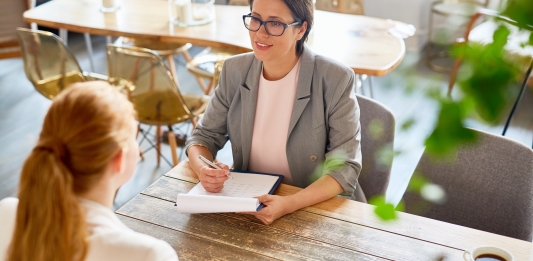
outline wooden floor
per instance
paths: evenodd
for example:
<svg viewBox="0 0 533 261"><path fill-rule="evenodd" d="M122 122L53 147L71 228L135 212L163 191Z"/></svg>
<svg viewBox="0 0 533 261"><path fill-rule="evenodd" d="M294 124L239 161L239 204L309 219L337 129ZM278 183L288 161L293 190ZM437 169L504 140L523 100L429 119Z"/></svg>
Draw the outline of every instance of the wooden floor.
<svg viewBox="0 0 533 261"><path fill-rule="evenodd" d="M396 115L397 129L394 149L404 152L394 159L391 179L387 194L389 202L397 203L401 198L413 171L423 150L423 140L428 134L434 123L437 110L436 104L425 96L425 91L429 88L438 88L445 92L447 75L437 73L430 70L422 63L418 53L408 53L399 68L387 76L374 79L374 98L388 106ZM21 58L0 60L0 199L9 196L16 196L20 169L26 157L34 145L40 132L43 118L51 102L36 92L25 76L22 59ZM124 204L170 169L169 165L163 161L157 167L155 151L147 151L145 161L139 161L136 172L132 179L121 188L115 202L115 210ZM529 89L522 100L507 136L517 140L531 147L533 140L533 92ZM184 69L183 57L176 57L180 86L185 92L201 93L197 81ZM106 74L105 47L105 37L92 37L94 51L95 72ZM83 69L89 71L89 63L82 35L69 34L69 45L78 58ZM501 134L502 126L491 127L474 121L468 121L469 126L494 133ZM229 143L219 155L218 159L230 166L232 162L231 153ZM413 128L407 132L401 131L401 124L410 119L416 120ZM163 155L171 159L169 146L163 145ZM204 48L194 46L190 53L194 55ZM190 127L185 125L180 128L183 133L187 133ZM142 148L147 149L147 142L143 142ZM182 160L186 157L182 154L180 158Z"/></svg>

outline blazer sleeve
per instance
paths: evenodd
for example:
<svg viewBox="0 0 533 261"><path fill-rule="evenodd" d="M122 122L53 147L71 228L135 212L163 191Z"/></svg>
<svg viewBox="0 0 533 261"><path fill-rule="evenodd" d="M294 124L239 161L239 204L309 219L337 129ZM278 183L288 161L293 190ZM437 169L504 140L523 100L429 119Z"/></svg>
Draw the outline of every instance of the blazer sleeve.
<svg viewBox="0 0 533 261"><path fill-rule="evenodd" d="M328 144L326 152L326 161L335 151L342 151L346 158L344 167L326 174L331 175L343 187L344 191L343 195L353 197L355 191L357 186L358 179L362 166L361 141L360 110L353 89L355 80L355 76L353 70L346 70L346 73L341 77L327 106L329 131L328 136Z"/></svg>
<svg viewBox="0 0 533 261"><path fill-rule="evenodd" d="M230 101L228 97L227 68L228 61L226 61L222 68L219 80L219 84L215 91L213 96L201 120L197 125L190 137L186 142L185 147L186 149L193 145L200 145L206 147L212 154L215 159L219 150L223 148L228 139L227 122L227 116L230 105Z"/></svg>

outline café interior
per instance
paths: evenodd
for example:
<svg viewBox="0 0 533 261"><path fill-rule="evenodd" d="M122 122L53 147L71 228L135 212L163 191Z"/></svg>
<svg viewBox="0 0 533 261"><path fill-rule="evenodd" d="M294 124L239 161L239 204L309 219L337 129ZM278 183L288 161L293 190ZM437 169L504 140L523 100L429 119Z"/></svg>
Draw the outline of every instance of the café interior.
<svg viewBox="0 0 533 261"><path fill-rule="evenodd" d="M316 54L324 56L350 68L354 74L352 95L359 105L362 164L358 180L369 202L357 202L341 196L298 210L266 225L252 217L230 213L206 214L180 214L173 209L177 192L185 193L200 179L189 169L185 143L192 134L217 91L226 59L253 51L248 25L243 16L252 13L249 0L2 0L0 7L0 199L18 196L22 166L38 141L46 114L55 97L75 82L104 81L126 94L135 107L140 151L133 176L116 193L111 210L132 230L166 241L171 245L181 260L463 260L533 260L533 79L533 3L526 0L313 0L314 22L305 45ZM228 141L215 158L231 167L236 148ZM282 183L275 195L295 194L299 189ZM496 259L481 259L485 255L495 255Z"/></svg>

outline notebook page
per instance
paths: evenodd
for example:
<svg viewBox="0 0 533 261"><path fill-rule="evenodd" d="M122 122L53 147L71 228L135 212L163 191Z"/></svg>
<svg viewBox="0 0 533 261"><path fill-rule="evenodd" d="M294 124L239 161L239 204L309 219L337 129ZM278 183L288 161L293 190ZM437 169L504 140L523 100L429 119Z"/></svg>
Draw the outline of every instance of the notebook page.
<svg viewBox="0 0 533 261"><path fill-rule="evenodd" d="M258 199L253 197L255 197L269 193L279 179L279 176L247 173L231 172L232 178L225 181L223 191L216 193L206 192L201 183L196 184L187 194L178 194L176 203L177 209L179 213L212 213L235 212L255 212L260 205Z"/></svg>
<svg viewBox="0 0 533 261"><path fill-rule="evenodd" d="M189 191L188 195L206 195L215 196L238 197L242 197L251 198L267 194L272 188L279 178L275 176L248 173L230 172L233 178L229 178L224 184L224 188L220 192L216 193L207 192L200 183L199 183Z"/></svg>

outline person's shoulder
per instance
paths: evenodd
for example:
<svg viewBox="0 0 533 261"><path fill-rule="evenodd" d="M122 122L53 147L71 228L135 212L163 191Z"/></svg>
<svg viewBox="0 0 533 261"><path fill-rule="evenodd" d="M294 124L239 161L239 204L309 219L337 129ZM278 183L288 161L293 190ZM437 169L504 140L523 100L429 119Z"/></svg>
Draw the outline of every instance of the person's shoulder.
<svg viewBox="0 0 533 261"><path fill-rule="evenodd" d="M0 200L0 254L0 260L6 260L7 251L8 247L11 242L13 233L15 226L16 215L18 203L18 199L16 198L8 197Z"/></svg>
<svg viewBox="0 0 533 261"><path fill-rule="evenodd" d="M224 63L226 64L229 63L233 65L245 63L251 63L255 57L254 53L252 52L248 52L246 53L238 54L230 57L226 59Z"/></svg>
<svg viewBox="0 0 533 261"><path fill-rule="evenodd" d="M142 261L146 260L163 261L178 260L175 250L165 241L154 238L150 236L132 231L119 230L115 230L89 237L90 245L89 252L86 261L101 260L137 260Z"/></svg>
<svg viewBox="0 0 533 261"><path fill-rule="evenodd" d="M14 207L16 209L19 200L16 198L12 197L8 197L1 200L0 201L0 208L12 208Z"/></svg>
<svg viewBox="0 0 533 261"><path fill-rule="evenodd" d="M326 56L319 55L315 55L315 70L321 72L335 73L354 74L353 70L344 64L338 61L333 59Z"/></svg>

